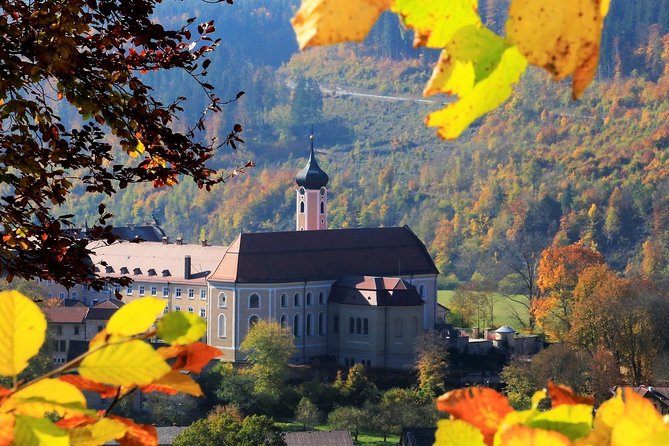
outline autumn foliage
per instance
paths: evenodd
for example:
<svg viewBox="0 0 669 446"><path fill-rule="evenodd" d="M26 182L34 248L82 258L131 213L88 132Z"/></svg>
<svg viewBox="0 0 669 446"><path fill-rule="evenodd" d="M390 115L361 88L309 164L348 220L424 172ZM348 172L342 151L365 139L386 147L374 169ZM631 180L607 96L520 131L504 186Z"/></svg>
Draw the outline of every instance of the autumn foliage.
<svg viewBox="0 0 669 446"><path fill-rule="evenodd" d="M205 321L195 315L179 312L169 313L156 322L156 318L163 313L165 303L160 299L148 297L130 302L115 313L106 327L91 340L87 352L45 375L28 382L20 382L16 377L27 365L30 358L36 354L44 341L47 320L36 304L18 292L0 292L0 375L13 378L12 388L0 388L0 445L56 446L63 445L97 445L115 439L122 445L158 445L155 426L138 424L132 420L109 414L110 410L119 400L137 391L173 394L180 392L200 397L203 391L188 373L199 373L204 365L221 354L218 350L198 341L206 331ZM112 401L106 410L95 411L87 407L83 391L94 392ZM156 349L145 341L157 336L172 345Z"/></svg>
<svg viewBox="0 0 669 446"><path fill-rule="evenodd" d="M528 410L514 411L504 396L495 390L484 388L467 388L450 391L437 399L438 409L451 415L450 419L438 421L435 446L491 446L495 445L514 446L540 445L547 446L608 446L668 444L669 438L669 425L648 400L644 399L629 388L619 389L614 397L604 402L593 415L593 398L577 395L568 387L549 382L547 389L536 392L532 398L532 407Z"/></svg>

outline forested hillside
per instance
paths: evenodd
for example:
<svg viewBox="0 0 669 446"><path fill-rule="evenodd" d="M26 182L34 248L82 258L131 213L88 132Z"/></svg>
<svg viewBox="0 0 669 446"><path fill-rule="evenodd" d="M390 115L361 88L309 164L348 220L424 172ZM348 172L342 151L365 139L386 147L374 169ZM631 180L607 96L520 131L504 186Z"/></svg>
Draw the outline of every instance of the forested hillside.
<svg viewBox="0 0 669 446"><path fill-rule="evenodd" d="M569 88L551 83L543 73L529 72L518 86L511 101L485 117L457 142L443 142L423 126L423 116L438 105L418 100L436 54L411 49L412 38L390 15L381 18L365 45L315 49L298 55L289 23L295 1L247 1L232 6L211 5L195 1L167 2L158 19L176 24L192 16L215 20L222 46L213 54L208 76L222 98L234 97L238 90L247 94L212 119L204 137L221 139L236 121L244 127L245 145L236 151L224 148L213 162L216 168L231 169L252 159L259 165L207 194L188 182L164 190L134 185L113 197L109 207L116 216L115 224L148 222L154 210L166 232L193 242L202 236L217 244L229 243L238 232L294 229L294 174L306 161L309 127L314 124L319 161L330 176L330 227L409 225L423 239L438 263L443 287L470 280L475 273L497 282L508 276L527 253L537 253L553 242L564 244L579 241L597 248L617 270L641 270L660 275L667 273L669 253L669 48L669 5L646 1L614 2L606 25L600 77L579 102L571 102ZM196 84L177 72L151 80L165 100L181 95L196 99L186 109L186 119L205 104ZM74 213L79 223L94 217L100 197L89 196L69 199L62 213ZM490 26L501 27L503 1L484 1L481 7ZM350 92L371 93L389 98L354 96ZM512 287L518 284L512 275L507 281Z"/></svg>

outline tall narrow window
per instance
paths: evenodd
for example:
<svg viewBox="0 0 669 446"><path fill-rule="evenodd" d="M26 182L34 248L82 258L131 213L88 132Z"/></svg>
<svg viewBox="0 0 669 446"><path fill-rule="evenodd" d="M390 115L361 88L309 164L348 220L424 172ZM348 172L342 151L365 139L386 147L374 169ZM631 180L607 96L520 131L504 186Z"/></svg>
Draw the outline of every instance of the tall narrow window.
<svg viewBox="0 0 669 446"><path fill-rule="evenodd" d="M308 292L306 295L306 305L308 306L312 306L313 304L313 296L311 292Z"/></svg>
<svg viewBox="0 0 669 446"><path fill-rule="evenodd" d="M357 318L356 321L356 334L361 334L362 332L362 322L360 318Z"/></svg>
<svg viewBox="0 0 669 446"><path fill-rule="evenodd" d="M304 202L300 202L300 213L304 213Z"/></svg>
<svg viewBox="0 0 669 446"><path fill-rule="evenodd" d="M319 305L324 305L325 303L325 294L322 290L319 294Z"/></svg>
<svg viewBox="0 0 669 446"><path fill-rule="evenodd" d="M363 333L364 335L368 335L369 333L369 323L368 318L364 318L363 321Z"/></svg>
<svg viewBox="0 0 669 446"><path fill-rule="evenodd" d="M218 307L221 308L225 308L227 305L227 297L225 293L224 292L220 292L218 296Z"/></svg>
<svg viewBox="0 0 669 446"><path fill-rule="evenodd" d="M283 293L280 298L280 304L282 308L287 308L288 306L287 297L286 293Z"/></svg>
<svg viewBox="0 0 669 446"><path fill-rule="evenodd" d="M249 297L249 308L253 308L255 309L260 308L260 299L258 295L254 293Z"/></svg>
<svg viewBox="0 0 669 446"><path fill-rule="evenodd" d="M280 324L282 327L286 327L287 323L287 315L285 314L283 314L280 319Z"/></svg>
<svg viewBox="0 0 669 446"><path fill-rule="evenodd" d="M301 328L301 317L299 314L295 314L293 322L293 334L295 337L299 337L302 335Z"/></svg>
<svg viewBox="0 0 669 446"><path fill-rule="evenodd" d="M300 295L299 293L295 293L294 296L294 307L299 307L301 306L301 302Z"/></svg>
<svg viewBox="0 0 669 446"><path fill-rule="evenodd" d="M320 206L320 213L323 214L324 214L324 203L325 202L321 201Z"/></svg>
<svg viewBox="0 0 669 446"><path fill-rule="evenodd" d="M226 336L226 317L224 314L220 314L218 318L218 337L221 338L225 338Z"/></svg>
<svg viewBox="0 0 669 446"><path fill-rule="evenodd" d="M314 314L310 313L306 315L306 335L309 336L313 336L314 332L313 327L313 315Z"/></svg>
<svg viewBox="0 0 669 446"><path fill-rule="evenodd" d="M333 332L334 334L338 334L339 332L339 316L337 315L334 316L333 325Z"/></svg>
<svg viewBox="0 0 669 446"><path fill-rule="evenodd" d="M249 319L248 326L249 330L257 323L259 319L257 315L252 315Z"/></svg>

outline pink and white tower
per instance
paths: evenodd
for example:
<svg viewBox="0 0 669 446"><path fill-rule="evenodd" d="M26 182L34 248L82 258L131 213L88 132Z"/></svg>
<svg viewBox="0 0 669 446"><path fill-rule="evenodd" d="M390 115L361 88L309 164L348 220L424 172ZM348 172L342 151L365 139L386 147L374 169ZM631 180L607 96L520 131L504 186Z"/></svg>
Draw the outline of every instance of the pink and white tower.
<svg viewBox="0 0 669 446"><path fill-rule="evenodd" d="M314 150L314 137L313 132L310 136L311 148L309 159L305 167L296 174L295 180L298 186L296 200L296 230L320 230L327 229L327 186L329 179L328 175L320 168L317 162Z"/></svg>

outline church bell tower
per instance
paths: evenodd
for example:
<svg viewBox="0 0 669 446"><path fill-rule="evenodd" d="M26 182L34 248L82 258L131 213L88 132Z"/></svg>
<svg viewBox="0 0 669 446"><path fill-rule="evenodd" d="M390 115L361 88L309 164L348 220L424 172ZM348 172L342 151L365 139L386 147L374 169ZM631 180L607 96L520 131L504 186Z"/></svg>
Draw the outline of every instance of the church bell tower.
<svg viewBox="0 0 669 446"><path fill-rule="evenodd" d="M327 229L327 186L329 179L328 175L319 167L314 150L314 136L312 131L310 138L310 155L306 166L296 174L295 180L298 186L296 194L296 230L316 230Z"/></svg>

